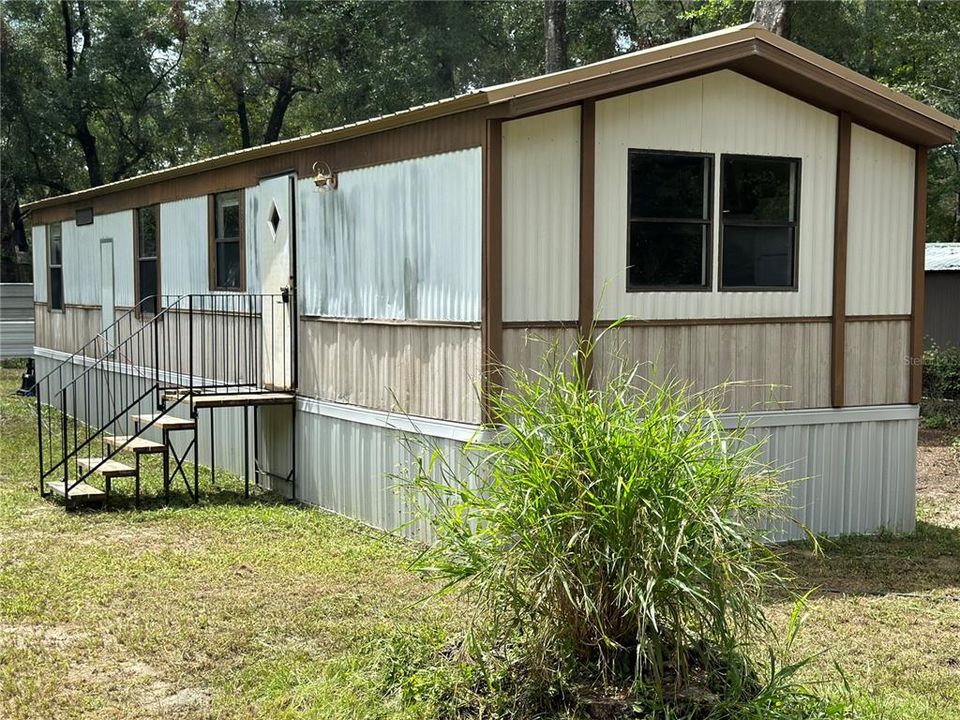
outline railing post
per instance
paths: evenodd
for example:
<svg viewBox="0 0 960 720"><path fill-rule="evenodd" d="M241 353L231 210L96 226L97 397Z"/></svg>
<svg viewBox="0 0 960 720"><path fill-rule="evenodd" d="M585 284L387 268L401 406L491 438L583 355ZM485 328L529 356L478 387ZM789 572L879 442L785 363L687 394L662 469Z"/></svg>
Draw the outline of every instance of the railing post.
<svg viewBox="0 0 960 720"><path fill-rule="evenodd" d="M43 448L43 432L42 413L41 390L39 383L34 384L34 393L36 398L37 408L38 455L38 463L40 478L40 493L43 497L45 492L44 477Z"/></svg>
<svg viewBox="0 0 960 720"><path fill-rule="evenodd" d="M160 408L164 406L163 394L161 390L159 380L160 364L158 327L157 316L159 312L160 305L159 296L155 296L155 312L151 321L153 328L153 362L155 373L155 383L157 390L157 404Z"/></svg>
<svg viewBox="0 0 960 720"><path fill-rule="evenodd" d="M193 371L194 367L193 348L193 295L188 295L188 357L189 379L189 390L192 397L193 390Z"/></svg>
<svg viewBox="0 0 960 720"><path fill-rule="evenodd" d="M61 390L61 429L64 473L64 495L65 503L69 498L69 467L67 447L68 438L66 402L66 393Z"/></svg>

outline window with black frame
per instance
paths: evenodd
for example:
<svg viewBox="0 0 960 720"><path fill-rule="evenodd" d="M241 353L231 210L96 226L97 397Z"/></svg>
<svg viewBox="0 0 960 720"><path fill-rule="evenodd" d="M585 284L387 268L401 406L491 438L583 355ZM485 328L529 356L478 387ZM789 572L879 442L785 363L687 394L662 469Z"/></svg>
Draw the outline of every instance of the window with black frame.
<svg viewBox="0 0 960 720"><path fill-rule="evenodd" d="M629 154L628 229L627 291L662 290L706 290L710 284L710 253L713 158L707 154L631 150Z"/></svg>
<svg viewBox="0 0 960 720"><path fill-rule="evenodd" d="M64 293L62 259L63 255L62 248L62 224L58 222L47 226L48 288L48 306L50 310L62 311L64 307Z"/></svg>
<svg viewBox="0 0 960 720"><path fill-rule="evenodd" d="M159 273L160 234L159 227L159 206L148 206L136 209L137 229L136 259L137 283L137 306L142 313L156 314L159 308L157 298L160 286Z"/></svg>
<svg viewBox="0 0 960 720"><path fill-rule="evenodd" d="M211 280L212 290L242 290L244 281L243 264L243 235L240 191L235 190L216 194L213 199L214 220L213 225L214 232L212 254L213 270Z"/></svg>
<svg viewBox="0 0 960 720"><path fill-rule="evenodd" d="M721 289L726 290L791 290L797 287L797 242L800 172L800 159L731 155L723 155L721 169L721 204L722 210L720 263Z"/></svg>

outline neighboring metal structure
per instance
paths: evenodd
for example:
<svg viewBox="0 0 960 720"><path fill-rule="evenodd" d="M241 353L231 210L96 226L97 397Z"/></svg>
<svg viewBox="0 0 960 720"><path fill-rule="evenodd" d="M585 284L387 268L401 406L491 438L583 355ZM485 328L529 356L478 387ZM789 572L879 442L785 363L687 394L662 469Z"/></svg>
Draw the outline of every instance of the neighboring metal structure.
<svg viewBox="0 0 960 720"><path fill-rule="evenodd" d="M34 291L31 283L0 283L0 359L17 358L28 358L33 356L34 342Z"/></svg>
<svg viewBox="0 0 960 720"><path fill-rule="evenodd" d="M625 316L627 321L600 342L592 377L599 383L617 355L645 364L651 374L679 377L700 390L728 380L742 381L728 393L729 410L768 440L769 460L787 466L797 518L816 532L835 534L912 529L922 330L926 149L953 141L960 122L751 24L553 74L489 88L388 116L156 172L32 204L35 262L38 272L36 298L38 374L81 361L69 354L137 303L135 213L157 207L160 292L240 299L264 292L289 301L289 341L230 313L194 307L191 333L179 337L176 370L145 356L141 364L113 362L116 344L93 362L158 386L189 382L197 365L211 360L188 338L237 337L229 323L260 338L254 356L291 361L291 407L254 409L252 429L239 411L198 437L200 460L241 470L254 460L262 483L290 493L282 478L297 465L296 497L392 531L410 519L409 508L391 493L389 475L410 460L403 439L414 437L452 451L489 425L502 367L536 368L551 341L567 348ZM697 243L700 282L678 288L633 281L631 254L653 222ZM652 218L630 176L633 159L666 156L699 164L691 182L670 176L662 184L694 207L669 208ZM239 284L228 293L213 286L222 251L217 198L227 192L236 209ZM738 286L724 275L725 242L748 259L744 268L757 274L790 257L789 281ZM777 168L754 179L784 188L751 199L750 183L730 191L731 202L763 204L753 218L725 207L728 180L750 162ZM149 333L178 316L166 304L159 320L133 312ZM63 266L48 263L49 238L63 247ZM47 285L62 278L65 298L62 312ZM658 271L671 273L679 261L668 246ZM407 526L406 534L428 541L426 528ZM105 299L102 281L112 270L113 296ZM261 391L274 383L257 377Z"/></svg>
<svg viewBox="0 0 960 720"><path fill-rule="evenodd" d="M925 298L924 333L926 342L935 344L940 347L956 346L960 348L960 243L927 243L925 253Z"/></svg>

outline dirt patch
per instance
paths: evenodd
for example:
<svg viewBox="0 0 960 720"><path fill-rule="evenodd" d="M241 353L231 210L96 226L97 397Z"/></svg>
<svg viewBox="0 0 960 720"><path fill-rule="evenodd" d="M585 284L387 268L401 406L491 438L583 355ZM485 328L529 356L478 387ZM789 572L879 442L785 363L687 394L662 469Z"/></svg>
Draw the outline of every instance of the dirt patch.
<svg viewBox="0 0 960 720"><path fill-rule="evenodd" d="M88 635L81 630L67 626L47 626L27 624L12 624L0 623L0 642L5 640L15 647L23 647L40 645L50 648L58 649L84 642L88 639Z"/></svg>
<svg viewBox="0 0 960 720"><path fill-rule="evenodd" d="M953 439L948 433L927 430L921 432L917 458L917 491L920 502L938 523L953 527L960 527L960 449L951 443Z"/></svg>

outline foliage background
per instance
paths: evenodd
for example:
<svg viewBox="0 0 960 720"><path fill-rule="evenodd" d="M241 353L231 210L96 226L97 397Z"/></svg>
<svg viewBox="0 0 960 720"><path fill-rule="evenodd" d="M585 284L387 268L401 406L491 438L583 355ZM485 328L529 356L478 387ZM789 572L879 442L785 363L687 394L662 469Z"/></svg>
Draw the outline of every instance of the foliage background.
<svg viewBox="0 0 960 720"><path fill-rule="evenodd" d="M537 74L544 70L544 3L523 0L444 2L371 2L356 0L4 0L0 22L0 168L2 172L2 225L5 254L16 244L25 249L20 204L200 158L374 116L481 87ZM784 36L956 116L960 113L960 2L922 0L917 2L765 0L786 9ZM564 4L566 65L578 65L750 20L755 3L741 0L571 0ZM931 153L928 238L932 241L960 241L960 143Z"/></svg>

